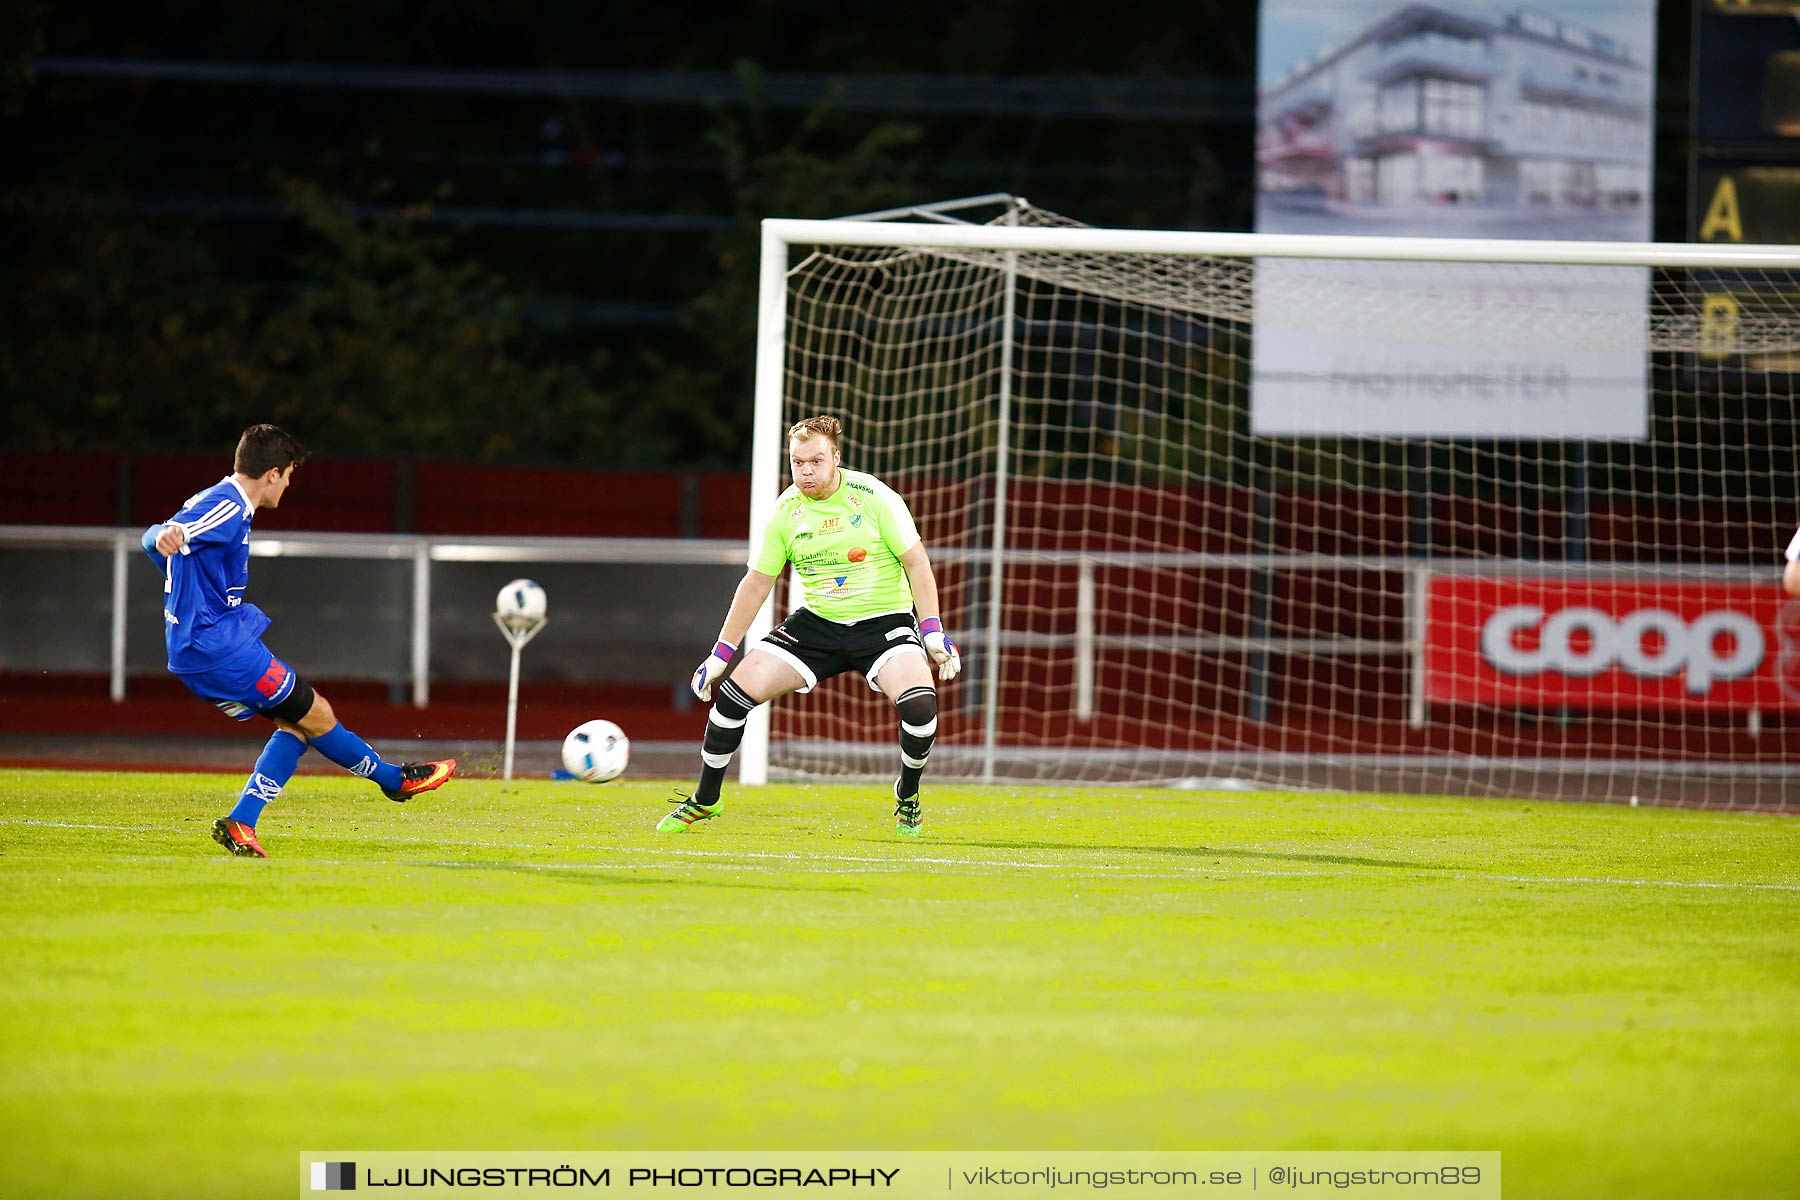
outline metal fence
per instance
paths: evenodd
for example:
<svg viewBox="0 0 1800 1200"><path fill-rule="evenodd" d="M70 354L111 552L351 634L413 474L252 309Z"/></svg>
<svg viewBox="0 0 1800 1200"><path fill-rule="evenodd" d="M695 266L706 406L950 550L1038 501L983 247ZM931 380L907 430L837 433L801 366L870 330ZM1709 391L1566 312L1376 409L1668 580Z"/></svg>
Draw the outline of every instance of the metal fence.
<svg viewBox="0 0 1800 1200"><path fill-rule="evenodd" d="M547 588L552 621L524 664L528 680L667 684L676 707L692 702L684 686L697 650L708 644L743 569L744 543L725 540L669 539L487 538L285 533L253 540L250 599L271 616L271 645L305 664L316 677L381 680L420 708L429 705L432 680L505 680L509 657L489 618L496 592L510 579L527 574ZM0 525L0 671L107 674L113 699L124 699L130 677L164 670L160 578L139 547L140 529Z"/></svg>

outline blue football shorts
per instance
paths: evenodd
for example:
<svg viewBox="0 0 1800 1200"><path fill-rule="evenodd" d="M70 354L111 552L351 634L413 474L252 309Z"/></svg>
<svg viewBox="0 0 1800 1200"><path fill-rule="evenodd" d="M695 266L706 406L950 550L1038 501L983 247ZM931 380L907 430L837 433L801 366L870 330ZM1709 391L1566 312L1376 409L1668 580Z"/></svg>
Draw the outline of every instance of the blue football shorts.
<svg viewBox="0 0 1800 1200"><path fill-rule="evenodd" d="M178 673L177 677L198 697L215 705L227 715L241 721L259 715L293 721L301 718L312 705L313 691L290 667L273 654L259 639L244 644L225 659L202 672Z"/></svg>

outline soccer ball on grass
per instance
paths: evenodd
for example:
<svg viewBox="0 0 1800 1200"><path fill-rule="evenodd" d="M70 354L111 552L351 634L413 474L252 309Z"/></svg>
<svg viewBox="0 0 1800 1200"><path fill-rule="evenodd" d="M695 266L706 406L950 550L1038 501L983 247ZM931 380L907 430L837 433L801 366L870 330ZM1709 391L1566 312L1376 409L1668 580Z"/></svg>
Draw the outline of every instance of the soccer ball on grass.
<svg viewBox="0 0 1800 1200"><path fill-rule="evenodd" d="M630 754L629 740L618 725L608 720L598 719L585 722L569 733L563 742L562 757L566 771L577 779L592 783L606 782L620 776L627 767Z"/></svg>

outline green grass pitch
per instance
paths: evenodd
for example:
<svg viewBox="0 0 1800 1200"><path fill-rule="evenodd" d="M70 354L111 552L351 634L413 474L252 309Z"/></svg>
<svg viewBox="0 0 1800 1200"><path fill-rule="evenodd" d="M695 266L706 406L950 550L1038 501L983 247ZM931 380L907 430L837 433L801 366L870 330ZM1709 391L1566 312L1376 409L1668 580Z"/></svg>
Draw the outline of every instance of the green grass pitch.
<svg viewBox="0 0 1800 1200"><path fill-rule="evenodd" d="M233 860L206 837L236 791L233 777L0 771L0 1190L11 1197L289 1196L299 1150L942 1149L1498 1149L1508 1197L1792 1197L1800 1187L1800 829L1792 818L1567 804L1304 794L927 786L925 841L897 839L882 787L786 786L729 791L723 816L680 837L654 833L667 785L464 781L398 806L358 779L300 776L260 824L272 861Z"/></svg>

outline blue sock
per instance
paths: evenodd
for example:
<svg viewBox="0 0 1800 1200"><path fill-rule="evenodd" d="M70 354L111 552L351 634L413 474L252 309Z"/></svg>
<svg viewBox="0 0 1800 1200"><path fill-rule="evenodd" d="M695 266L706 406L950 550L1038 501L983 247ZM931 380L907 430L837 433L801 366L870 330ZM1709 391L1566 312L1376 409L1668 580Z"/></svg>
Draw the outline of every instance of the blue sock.
<svg viewBox="0 0 1800 1200"><path fill-rule="evenodd" d="M370 779L386 790L395 790L401 786L402 778L400 768L381 759L380 755L356 734L340 723L324 734L310 738L311 745L329 760L354 774Z"/></svg>
<svg viewBox="0 0 1800 1200"><path fill-rule="evenodd" d="M236 805L229 815L230 819L253 827L266 805L277 798L296 770L298 762L307 750L307 742L284 730L277 730L270 738L260 755Z"/></svg>

